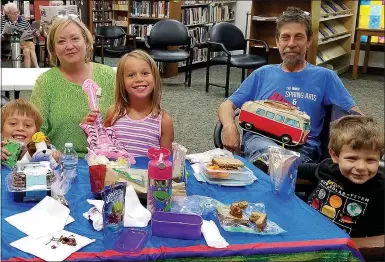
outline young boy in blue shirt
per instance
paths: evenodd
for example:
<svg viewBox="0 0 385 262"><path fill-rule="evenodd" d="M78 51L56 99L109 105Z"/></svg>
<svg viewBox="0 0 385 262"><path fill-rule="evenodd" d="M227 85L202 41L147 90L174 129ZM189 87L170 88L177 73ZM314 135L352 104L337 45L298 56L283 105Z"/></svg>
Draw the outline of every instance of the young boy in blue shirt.
<svg viewBox="0 0 385 262"><path fill-rule="evenodd" d="M379 169L379 163L384 150L384 134L382 129L371 117L352 115L343 117L333 122L330 129L329 151L331 158L327 159L318 164L300 164L297 177L313 181L317 186L308 199L309 204L345 231L352 237L359 237L384 235L384 172L383 167Z"/></svg>

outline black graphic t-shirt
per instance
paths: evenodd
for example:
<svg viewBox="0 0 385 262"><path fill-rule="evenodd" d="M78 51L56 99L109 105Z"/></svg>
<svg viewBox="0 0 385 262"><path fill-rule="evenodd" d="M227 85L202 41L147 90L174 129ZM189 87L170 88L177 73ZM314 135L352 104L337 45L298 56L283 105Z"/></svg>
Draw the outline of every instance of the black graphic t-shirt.
<svg viewBox="0 0 385 262"><path fill-rule="evenodd" d="M359 237L380 235L384 234L384 175L379 171L375 177L363 184L359 185L353 183L341 174L338 165L334 164L331 159L326 159L316 167L314 178L318 180L318 184L316 188L310 196L308 200L309 204L345 231L352 237ZM303 172L298 171L298 177L302 177Z"/></svg>

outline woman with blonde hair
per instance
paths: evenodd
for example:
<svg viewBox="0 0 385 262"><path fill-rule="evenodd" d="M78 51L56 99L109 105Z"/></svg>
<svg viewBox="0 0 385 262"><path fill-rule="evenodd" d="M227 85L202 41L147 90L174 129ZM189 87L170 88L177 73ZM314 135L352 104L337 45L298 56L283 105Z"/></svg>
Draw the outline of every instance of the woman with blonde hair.
<svg viewBox="0 0 385 262"><path fill-rule="evenodd" d="M87 144L85 135L79 126L79 122L88 123L93 123L95 114L89 112L88 99L86 94L82 89L83 82L87 79L91 79L98 84L101 89L99 100L99 106L102 116L105 116L108 108L114 101L114 87L115 73L112 68L101 64L90 62L93 49L93 39L91 34L84 24L74 15L58 16L53 22L50 28L47 41L47 45L51 63L54 67L41 75L37 80L33 89L30 101L39 109L43 117L44 121L41 129L60 150L63 150L65 142L72 142L80 157L84 157L87 152Z"/></svg>

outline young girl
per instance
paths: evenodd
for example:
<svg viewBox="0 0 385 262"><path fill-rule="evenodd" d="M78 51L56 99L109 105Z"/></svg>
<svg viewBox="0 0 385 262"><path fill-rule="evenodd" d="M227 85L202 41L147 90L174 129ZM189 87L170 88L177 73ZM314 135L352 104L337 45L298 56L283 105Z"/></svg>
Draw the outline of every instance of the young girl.
<svg viewBox="0 0 385 262"><path fill-rule="evenodd" d="M117 67L115 95L115 103L109 109L106 116L105 125L107 127L111 126L115 133L116 137L129 152L135 156L147 156L148 149L152 147L163 147L172 150L172 144L174 137L173 123L171 118L160 106L162 92L160 75L155 62L148 54L140 50L135 50L121 57Z"/></svg>

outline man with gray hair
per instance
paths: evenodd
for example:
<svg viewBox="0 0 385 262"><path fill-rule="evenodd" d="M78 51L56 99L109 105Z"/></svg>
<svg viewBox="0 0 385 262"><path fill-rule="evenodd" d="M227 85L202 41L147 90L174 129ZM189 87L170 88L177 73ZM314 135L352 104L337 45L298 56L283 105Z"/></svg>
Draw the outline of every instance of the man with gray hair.
<svg viewBox="0 0 385 262"><path fill-rule="evenodd" d="M34 39L38 34L34 35L35 30L31 27L30 23L21 16L17 6L15 3L8 3L4 5L4 11L5 15L1 19L1 36L2 40L7 35L12 34L14 30L18 31L20 34L27 33L30 37L24 40L22 38L20 45L23 51L24 61L24 67L28 68L31 67L31 62L34 67L39 67L35 50L35 46Z"/></svg>
<svg viewBox="0 0 385 262"><path fill-rule="evenodd" d="M290 148L301 153L302 161L318 161L320 157L320 145L319 136L324 122L325 112L325 107L329 105L336 105L347 111L353 110L360 111L354 101L335 72L328 69L310 64L306 60L306 53L313 40L313 35L310 15L297 7L290 7L277 18L276 25L276 44L283 62L281 64L267 65L256 70L248 76L238 89L219 107L218 112L219 119L223 125L223 146L229 150L236 153L240 152L240 136L234 120L234 110L241 107L246 101L267 100L278 100L293 105L310 116L310 133L304 145ZM266 137L249 132L245 132L242 139L243 150L245 158L251 162L268 156L268 147L278 145Z"/></svg>

